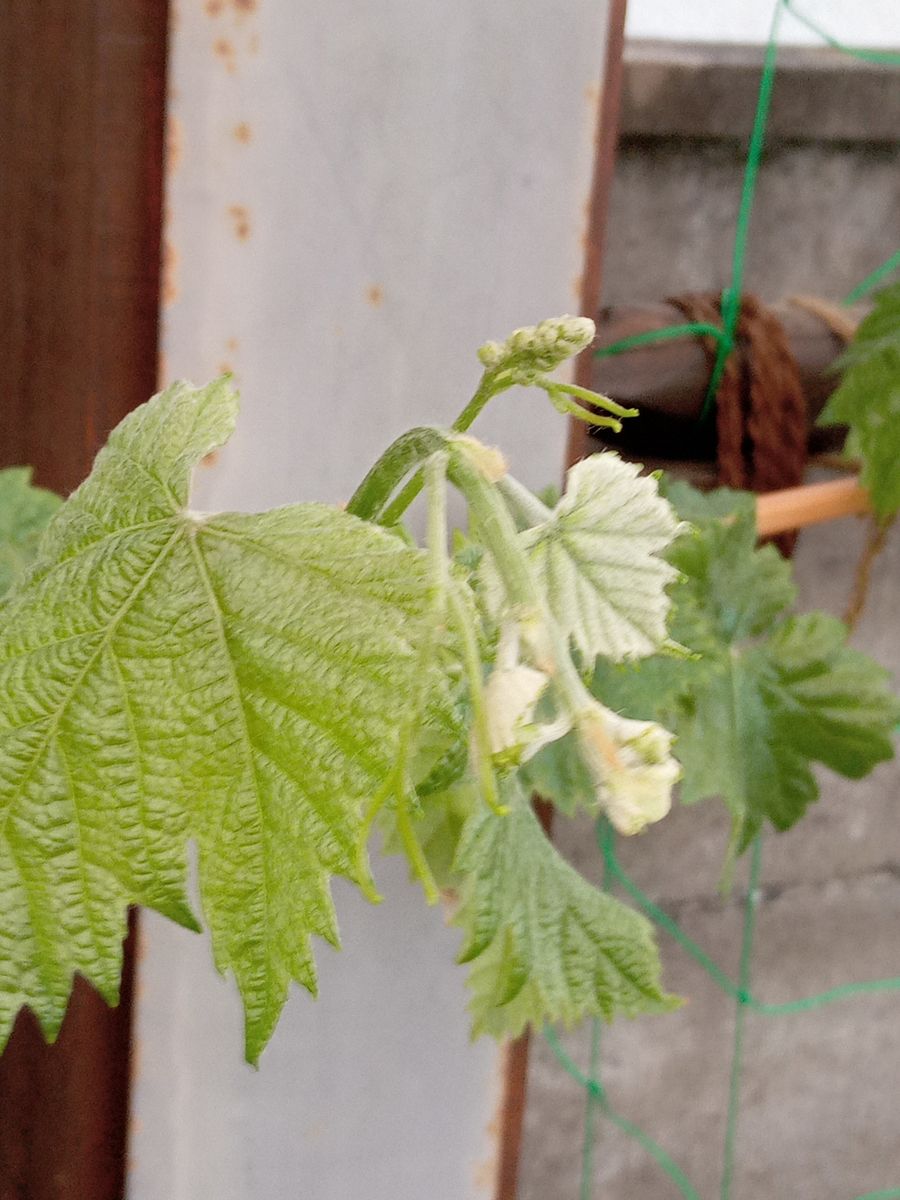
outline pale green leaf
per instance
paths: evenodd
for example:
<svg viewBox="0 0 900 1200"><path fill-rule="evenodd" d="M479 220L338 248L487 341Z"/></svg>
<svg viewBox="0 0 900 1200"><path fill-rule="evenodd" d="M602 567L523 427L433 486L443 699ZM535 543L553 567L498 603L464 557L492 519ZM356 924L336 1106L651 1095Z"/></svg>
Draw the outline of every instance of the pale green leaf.
<svg viewBox="0 0 900 1200"><path fill-rule="evenodd" d="M61 502L55 494L31 484L31 469L27 467L12 467L0 470L0 598L4 595L14 581L32 561L41 535Z"/></svg>
<svg viewBox="0 0 900 1200"><path fill-rule="evenodd" d="M565 493L545 520L519 534L559 628L589 662L599 654L617 660L650 654L665 640L669 602L664 589L678 574L661 555L678 531L678 522L669 504L659 496L656 478L641 475L640 468L609 452L591 456L569 469Z"/></svg>
<svg viewBox="0 0 900 1200"><path fill-rule="evenodd" d="M474 1032L516 1037L529 1023L539 1027L548 1019L572 1023L591 1014L606 1017L664 1011L679 1003L661 990L659 960L649 922L610 896L597 890L563 860L546 837L518 785L508 782L506 799L512 811L502 816L483 808L476 810L464 829L455 867L462 880L461 903L453 921L466 932L459 961L472 964L470 979Z"/></svg>
<svg viewBox="0 0 900 1200"><path fill-rule="evenodd" d="M113 1000L117 992L126 909L130 903L146 904L186 924L194 923L184 893L187 842L197 841L202 901L220 970L233 970L245 1002L248 1057L254 1061L271 1033L292 979L316 989L310 934L338 941L328 881L332 872L359 879L356 850L362 803L375 791L392 764L429 593L424 557L391 535L333 508L303 504L256 515L195 515L187 509L190 474L199 459L228 439L236 416L236 398L223 381L198 390L179 383L136 411L115 430L87 482L66 503L48 528L35 566L3 607L0 649L0 1038L5 1038L18 1007L28 1003L51 1035L59 1027L76 970Z"/></svg>

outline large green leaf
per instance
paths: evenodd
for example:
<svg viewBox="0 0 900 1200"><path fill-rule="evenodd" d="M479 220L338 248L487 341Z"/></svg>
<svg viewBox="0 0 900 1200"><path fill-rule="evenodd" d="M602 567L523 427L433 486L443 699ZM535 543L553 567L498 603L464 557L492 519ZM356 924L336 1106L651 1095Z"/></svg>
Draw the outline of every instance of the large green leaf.
<svg viewBox="0 0 900 1200"><path fill-rule="evenodd" d="M6 593L12 583L32 561L41 535L61 501L54 493L31 485L31 469L27 467L13 467L0 470L0 598Z"/></svg>
<svg viewBox="0 0 900 1200"><path fill-rule="evenodd" d="M734 492L701 497L683 484L667 489L682 516L690 514L696 529L680 538L669 555L683 574L673 589L673 636L699 654L695 657L656 656L634 664L598 663L593 682L594 693L610 706L638 718L659 720L677 733L675 752L683 767L682 799L688 803L720 795L732 811L739 846L746 846L767 818L779 830L792 826L819 793L811 765L817 762L857 779L893 754L892 731L900 710L889 688L888 674L870 658L848 647L844 624L822 613L784 617L794 593L789 567L771 547L755 549L750 506L739 497L730 516L726 514Z"/></svg>
<svg viewBox="0 0 900 1200"><path fill-rule="evenodd" d="M202 901L219 969L234 971L245 1003L248 1058L254 1061L271 1033L292 979L316 989L310 934L338 941L328 881L332 872L359 880L360 805L379 785L392 762L415 667L415 649L429 597L424 557L383 531L324 505L298 505L256 515L200 515L187 509L190 472L201 457L227 440L236 416L236 397L221 382L196 390L178 383L129 416L114 432L90 476L52 520L32 571L10 594L0 619L0 1041L23 1003L32 1006L50 1036L58 1029L76 970L113 1001L117 993L126 907L144 903L187 925L195 924L184 893L187 842L197 840Z"/></svg>
<svg viewBox="0 0 900 1200"><path fill-rule="evenodd" d="M792 569L773 546L757 547L754 498L749 494L721 488L705 495L680 482L664 489L677 510L694 528L677 539L667 556L681 575L673 594L672 636L677 640L701 652L704 637L712 638L712 646L739 642L769 631L773 622L797 598Z"/></svg>
<svg viewBox="0 0 900 1200"><path fill-rule="evenodd" d="M863 777L876 762L893 757L893 726L900 716L896 698L888 693L889 673L864 654L846 645L847 629L841 621L822 613L813 612L787 619L775 630L765 649L775 681L766 684L779 705L778 731L781 741L801 754L851 778Z"/></svg>
<svg viewBox="0 0 900 1200"><path fill-rule="evenodd" d="M900 353L900 283L881 291L876 298L873 310L861 323L854 340L841 361L844 371L842 381L830 398L819 419L819 424L847 424L850 430L850 446L863 460L862 482L869 490L874 511L884 519L900 511Z"/></svg>
<svg viewBox="0 0 900 1200"><path fill-rule="evenodd" d="M508 815L500 815L480 808L468 819L454 865L463 880L461 904L453 920L466 932L459 961L472 964L470 979L474 1033L517 1036L529 1023L539 1027L548 1019L571 1023L591 1014L606 1017L664 1011L679 1003L661 990L659 960L650 925L644 918L592 886L562 859L543 832L530 805L516 784L507 782Z"/></svg>

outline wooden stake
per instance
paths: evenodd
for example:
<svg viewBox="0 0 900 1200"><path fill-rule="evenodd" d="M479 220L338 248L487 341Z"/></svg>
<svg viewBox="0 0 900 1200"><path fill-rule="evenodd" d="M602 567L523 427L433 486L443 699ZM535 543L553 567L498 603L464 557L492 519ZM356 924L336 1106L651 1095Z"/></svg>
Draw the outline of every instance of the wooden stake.
<svg viewBox="0 0 900 1200"><path fill-rule="evenodd" d="M757 528L760 537L766 537L847 516L864 514L870 511L868 492L861 486L858 477L790 488L761 495L757 499Z"/></svg>

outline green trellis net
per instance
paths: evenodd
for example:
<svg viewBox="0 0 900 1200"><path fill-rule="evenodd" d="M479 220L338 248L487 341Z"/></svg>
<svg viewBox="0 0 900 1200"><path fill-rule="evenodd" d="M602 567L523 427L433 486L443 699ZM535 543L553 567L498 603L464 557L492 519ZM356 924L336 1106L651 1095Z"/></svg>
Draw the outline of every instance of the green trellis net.
<svg viewBox="0 0 900 1200"><path fill-rule="evenodd" d="M731 1200L744 1058L743 1049L745 1016L748 1011L770 1017L808 1012L835 1002L875 992L900 991L900 976L842 985L814 995L779 1004L764 1003L751 990L752 962L756 916L760 898L759 884L762 861L762 837L757 837L752 845L749 881L745 901L738 981L733 981L682 928L632 881L616 857L614 834L609 824L601 820L596 829L604 864L603 888L618 884L663 931L671 936L705 971L717 986L736 1003L736 1010L720 1194L720 1200ZM580 1200L591 1200L593 1177L593 1149L597 1115L601 1115L637 1142L655 1160L686 1200L701 1200L698 1193L680 1167L645 1131L617 1112L612 1106L603 1087L600 1074L601 1022L595 1019L591 1029L590 1065L585 1074L565 1051L554 1029L544 1030L546 1040L564 1069L586 1090L586 1107L582 1157ZM900 1200L900 1188L867 1193L856 1200Z"/></svg>
<svg viewBox="0 0 900 1200"><path fill-rule="evenodd" d="M606 822L599 822L596 831L604 865L603 888L618 884L655 924L695 960L736 1007L719 1200L731 1200L737 1144L743 1068L745 1022L748 1011L766 1017L809 1012L838 1001L878 992L900 991L900 977L846 984L811 996L781 1004L767 1004L758 999L751 988L753 951L762 857L762 839L758 836L751 848L749 881L745 900L738 980L732 980L683 929L632 882L616 856L613 830ZM747 154L733 250L730 283L722 293L722 326L699 323L680 324L626 338L596 352L599 357L611 356L641 345L687 336L713 336L719 348L700 420L707 420L714 410L715 396L725 363L733 348L740 306L749 227L775 77L780 25L786 12L834 49L854 57L882 65L900 66L900 53L860 49L844 45L798 8L794 0L776 0L761 76L756 111ZM685 1200L700 1200L699 1194L677 1162L644 1130L614 1109L601 1082L601 1022L595 1019L591 1028L589 1067L585 1072L570 1058L554 1029L546 1028L543 1035L561 1065L586 1093L579 1200L593 1200L593 1155L598 1119L603 1118L635 1141L657 1165ZM857 302L900 266L900 249L852 289L842 303ZM900 1186L861 1195L855 1200L900 1200Z"/></svg>

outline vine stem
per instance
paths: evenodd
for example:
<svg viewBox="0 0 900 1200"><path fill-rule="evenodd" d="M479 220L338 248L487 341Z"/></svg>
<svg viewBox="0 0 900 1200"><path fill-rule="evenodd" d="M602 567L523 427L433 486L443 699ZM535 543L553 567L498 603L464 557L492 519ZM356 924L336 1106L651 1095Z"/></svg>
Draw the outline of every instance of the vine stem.
<svg viewBox="0 0 900 1200"><path fill-rule="evenodd" d="M762 839L758 834L752 845L750 871L744 916L736 1007L732 1062L729 1086L729 1094L720 1196L722 1200L730 1200L740 1106L740 1097L743 1062L744 1033L751 983L751 968L762 854Z"/></svg>
<svg viewBox="0 0 900 1200"><path fill-rule="evenodd" d="M876 560L884 548L889 532L894 522L894 518L882 520L874 516L870 519L865 545L856 567L853 588L844 616L844 620L850 632L854 630L864 610L870 587L872 570Z"/></svg>
<svg viewBox="0 0 900 1200"><path fill-rule="evenodd" d="M478 773L484 799L490 808L499 815L506 815L510 809L500 801L492 763L492 752L484 693L481 659L478 650L477 637L467 608L457 589L451 587L449 594L450 613L460 639L469 686L472 709L472 728L475 741Z"/></svg>
<svg viewBox="0 0 900 1200"><path fill-rule="evenodd" d="M414 738L424 707L429 668L434 655L438 636L446 620L449 586L446 541L446 480L448 456L445 451L431 454L425 464L423 478L427 486L428 502L427 535L430 587L427 625L417 656L413 701L401 732L397 757L389 774L373 797L365 813L359 847L361 865L365 858L368 839L376 817L390 796L395 795L397 828L409 861L430 905L436 903L440 893L410 819L408 799L410 789L407 773ZM370 890L363 889L370 901L381 899L370 882ZM361 878L372 880L367 869Z"/></svg>
<svg viewBox="0 0 900 1200"><path fill-rule="evenodd" d="M537 585L511 515L496 486L490 483L466 458L464 452L458 449L450 457L448 476L464 496L471 515L477 522L480 534L496 565L511 607L517 609L524 624L532 620L537 622L546 642L545 648L550 660L547 664L562 701L571 716L575 716L595 703L583 683L570 656L567 645Z"/></svg>
<svg viewBox="0 0 900 1200"><path fill-rule="evenodd" d="M510 381L504 377L505 373L484 372L477 390L452 424L451 431L458 433L467 431L478 417L491 398L510 387ZM396 524L421 491L424 484L424 472L420 469L412 477L385 511L382 520L383 525L391 525Z"/></svg>
<svg viewBox="0 0 900 1200"><path fill-rule="evenodd" d="M425 482L422 464L427 457L441 448L439 442L448 443L447 433L435 428L422 427L402 436L392 443L369 472L347 506L348 511L367 520L376 520L384 526L396 525L421 491ZM637 415L638 410L625 408L608 398L573 384L560 382L537 376L530 382L545 391L556 408L589 424L621 429L618 418ZM493 397L507 390L518 382L512 369L486 370L474 394L450 427L449 434L466 432ZM574 396L615 415L606 417L593 413L575 401ZM418 468L389 504L387 497L413 467Z"/></svg>
<svg viewBox="0 0 900 1200"><path fill-rule="evenodd" d="M549 519L552 510L527 488L512 476L508 475L498 481L497 488L516 518L525 527L537 525Z"/></svg>

